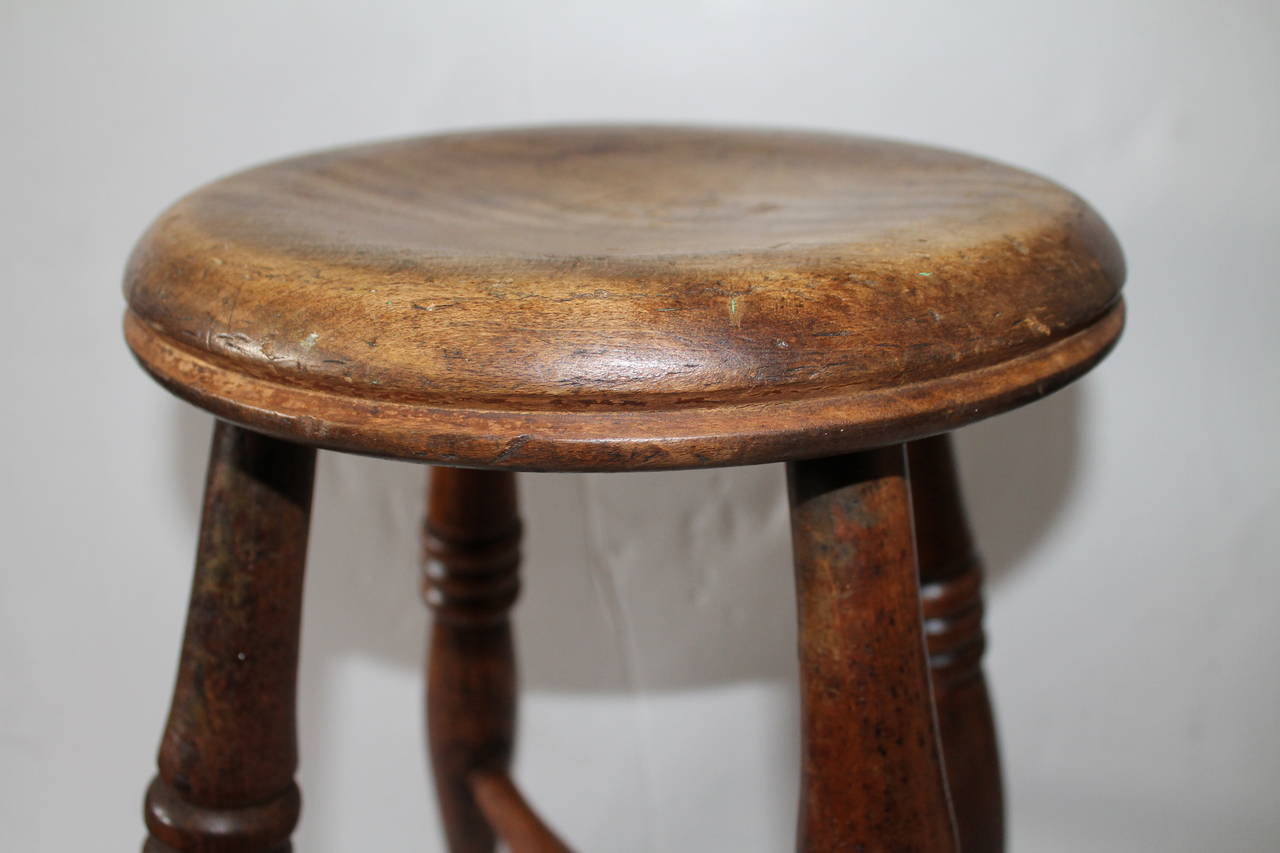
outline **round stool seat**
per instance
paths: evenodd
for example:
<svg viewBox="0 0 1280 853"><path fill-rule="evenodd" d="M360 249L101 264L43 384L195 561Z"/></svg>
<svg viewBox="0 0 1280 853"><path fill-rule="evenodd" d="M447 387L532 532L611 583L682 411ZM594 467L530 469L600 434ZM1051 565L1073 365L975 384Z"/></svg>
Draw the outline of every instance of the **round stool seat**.
<svg viewBox="0 0 1280 853"><path fill-rule="evenodd" d="M355 147L277 162L219 180L182 199L159 218L135 250L126 273L128 343L145 367L173 392L227 419L276 436L326 447L447 464L529 470L610 470L739 464L817 457L903 441L951 429L1042 396L1087 371L1113 344L1121 329L1123 261L1111 231L1078 196L1040 177L969 156L896 142L815 133L621 127L540 129L446 135Z"/></svg>

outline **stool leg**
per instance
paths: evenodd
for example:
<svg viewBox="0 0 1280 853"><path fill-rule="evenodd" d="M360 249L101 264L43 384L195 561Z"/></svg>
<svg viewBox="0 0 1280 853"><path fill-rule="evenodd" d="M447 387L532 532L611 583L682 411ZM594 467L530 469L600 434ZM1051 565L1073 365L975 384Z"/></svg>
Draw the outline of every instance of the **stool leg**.
<svg viewBox="0 0 1280 853"><path fill-rule="evenodd" d="M846 850L957 853L958 847L938 743L924 646L904 448L897 446L832 458L787 464L798 604L803 757L798 849L804 853Z"/></svg>
<svg viewBox="0 0 1280 853"><path fill-rule="evenodd" d="M150 834L144 853L190 850L205 853L286 853L301 808L293 776L297 763L295 699L302 584L314 470L315 451L219 422L214 430L194 578L175 690L159 756L159 774L147 792L145 815Z"/></svg>
<svg viewBox="0 0 1280 853"><path fill-rule="evenodd" d="M1003 799L996 733L988 692L981 665L984 648L981 564L977 558L962 504L950 437L944 435L910 443L908 455L927 641L938 720L947 772L962 848L967 853L1000 853L1004 850Z"/></svg>
<svg viewBox="0 0 1280 853"><path fill-rule="evenodd" d="M514 653L508 612L517 597L520 533L513 473L437 467L431 471L425 538L424 598L434 611L427 680L427 726L429 750L446 838L451 853L489 853L495 849L495 837L472 793L473 778L487 772L506 773L513 748L516 695Z"/></svg>

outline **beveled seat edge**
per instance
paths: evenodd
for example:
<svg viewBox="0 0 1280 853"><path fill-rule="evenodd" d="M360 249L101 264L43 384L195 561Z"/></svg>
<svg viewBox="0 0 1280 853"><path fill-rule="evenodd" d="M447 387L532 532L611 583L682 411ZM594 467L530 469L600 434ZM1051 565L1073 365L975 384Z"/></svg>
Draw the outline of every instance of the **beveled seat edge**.
<svg viewBox="0 0 1280 853"><path fill-rule="evenodd" d="M310 387L292 386L234 371L169 338L126 310L125 335L131 351L152 377L177 396L224 419L267 434L321 448L452 466L525 471L590 471L665 470L769 463L848 453L945 432L1025 404L1057 390L1088 371L1112 349L1124 326L1124 302L1120 299L1094 323L1044 347L992 365L902 386L773 402L617 412L529 411L451 407L363 398Z"/></svg>

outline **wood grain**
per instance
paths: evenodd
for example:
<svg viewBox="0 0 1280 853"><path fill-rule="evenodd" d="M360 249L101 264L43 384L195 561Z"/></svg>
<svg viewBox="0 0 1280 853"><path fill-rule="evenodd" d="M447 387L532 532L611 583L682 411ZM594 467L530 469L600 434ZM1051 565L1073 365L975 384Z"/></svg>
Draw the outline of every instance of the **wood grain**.
<svg viewBox="0 0 1280 853"><path fill-rule="evenodd" d="M936 730L921 622L921 608L903 447L898 446L835 458L788 464L788 475L798 604L803 758L798 849L804 853L835 851L954 853L959 851Z"/></svg>
<svg viewBox="0 0 1280 853"><path fill-rule="evenodd" d="M949 429L1043 395L1089 369L1120 333L1123 260L1107 227L1080 198L1042 178L966 155L900 143L828 134L715 129L631 127L546 129L446 135L356 147L283 161L226 178L195 192L163 214L137 246L126 273L128 341L142 362L164 385L199 405L267 432L328 447L475 467L574 470L696 467L815 456L881 445Z"/></svg>
<svg viewBox="0 0 1280 853"><path fill-rule="evenodd" d="M301 600L315 457L314 450L280 441L220 422L214 430L193 586L175 690L159 756L159 775L148 790L145 811L150 837L144 849L149 853L192 850L208 853L288 853L289 836L299 816L300 798L293 777L297 764L295 697Z"/></svg>
<svg viewBox="0 0 1280 853"><path fill-rule="evenodd" d="M982 675L981 580L943 433L1047 395L1090 369L1113 347L1124 325L1123 260L1113 234L1081 198L1043 178L974 157L905 143L820 133L677 127L565 127L441 135L352 147L275 162L216 181L172 205L138 242L125 271L125 340L145 369L170 391L224 419L215 434L193 595L174 700L147 809L150 853L184 850L286 852L299 809L293 713L298 618L315 446L435 463L427 511L423 594L434 611L427 676L428 744L450 853L492 853L501 835L515 851L564 850L508 777L515 730L516 670L509 612L517 596L520 535L513 471L621 471L787 461L799 614L804 748L799 849L999 853L1004 842L1000 779L990 705ZM910 476L920 537L917 571Z"/></svg>

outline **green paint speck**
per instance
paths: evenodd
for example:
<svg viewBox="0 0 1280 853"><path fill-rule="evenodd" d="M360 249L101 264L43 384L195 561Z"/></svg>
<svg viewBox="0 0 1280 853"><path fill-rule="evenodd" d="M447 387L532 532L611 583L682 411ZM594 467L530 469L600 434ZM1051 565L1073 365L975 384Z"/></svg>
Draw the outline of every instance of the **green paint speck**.
<svg viewBox="0 0 1280 853"><path fill-rule="evenodd" d="M933 272L920 272L919 271L918 276L927 277L931 276Z"/></svg>

